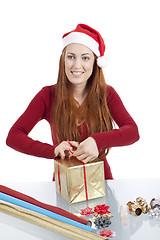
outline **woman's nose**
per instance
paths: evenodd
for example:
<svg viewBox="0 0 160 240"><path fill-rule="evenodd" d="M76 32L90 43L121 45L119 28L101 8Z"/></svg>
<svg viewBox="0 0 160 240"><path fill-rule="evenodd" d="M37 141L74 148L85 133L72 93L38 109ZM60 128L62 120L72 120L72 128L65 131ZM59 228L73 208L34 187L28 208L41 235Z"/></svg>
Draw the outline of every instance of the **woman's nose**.
<svg viewBox="0 0 160 240"><path fill-rule="evenodd" d="M74 67L78 69L79 68L82 66L81 61L81 60L82 59L76 58L74 62Z"/></svg>

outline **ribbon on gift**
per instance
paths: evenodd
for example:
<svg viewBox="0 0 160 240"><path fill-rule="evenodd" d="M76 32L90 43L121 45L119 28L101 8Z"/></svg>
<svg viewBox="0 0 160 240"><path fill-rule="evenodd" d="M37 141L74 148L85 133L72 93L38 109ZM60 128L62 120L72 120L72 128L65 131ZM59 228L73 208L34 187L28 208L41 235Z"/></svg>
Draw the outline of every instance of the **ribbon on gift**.
<svg viewBox="0 0 160 240"><path fill-rule="evenodd" d="M84 163L74 156L73 156L75 159L83 165L84 179L85 191L86 197L86 201L88 201L88 197L87 184L86 176L85 165ZM68 142L70 146L74 147L70 142L68 138L67 141ZM70 149L69 151L73 154L73 153Z"/></svg>
<svg viewBox="0 0 160 240"><path fill-rule="evenodd" d="M85 191L86 199L86 201L88 201L88 197L87 184L86 173L85 164L81 161L75 157L73 156L75 159L83 165L84 180ZM58 163L58 176L59 190L60 196L61 194L61 187L60 172L60 167L61 159ZM72 154L74 153L70 150L70 151Z"/></svg>
<svg viewBox="0 0 160 240"><path fill-rule="evenodd" d="M75 159L83 165L84 179L85 192L86 196L86 201L88 201L88 197L87 184L86 173L85 168L85 164L81 161L75 157L73 156Z"/></svg>
<svg viewBox="0 0 160 240"><path fill-rule="evenodd" d="M59 192L61 196L61 187L60 174L60 166L59 166L61 161L59 161L58 164L58 178L59 188Z"/></svg>

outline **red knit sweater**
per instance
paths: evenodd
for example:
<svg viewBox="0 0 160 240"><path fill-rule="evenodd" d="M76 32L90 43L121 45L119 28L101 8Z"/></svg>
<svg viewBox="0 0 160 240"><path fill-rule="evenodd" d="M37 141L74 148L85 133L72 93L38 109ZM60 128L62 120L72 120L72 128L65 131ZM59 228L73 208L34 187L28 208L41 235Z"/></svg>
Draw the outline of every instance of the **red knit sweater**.
<svg viewBox="0 0 160 240"><path fill-rule="evenodd" d="M51 104L54 103L55 89L55 85L51 85L43 88L33 99L25 111L15 123L10 130L6 142L6 144L12 148L23 153L31 155L50 159L54 159L54 150L58 143L57 142L55 135L53 131L52 132L53 145L34 140L28 136L28 135L33 128L40 120L45 119L50 123L50 112ZM119 129L115 129L111 131L98 133L91 135L94 139L96 141L99 152L104 149L112 147L123 146L132 144L138 140L139 136L138 129L136 124L125 108L120 98L114 89L110 86L108 86L107 95L107 101L111 115L116 124L118 125ZM106 159L104 159L104 165L105 179L112 179L112 174L110 168ZM87 129L85 123L83 125L83 132L81 135L81 142L88 137Z"/></svg>

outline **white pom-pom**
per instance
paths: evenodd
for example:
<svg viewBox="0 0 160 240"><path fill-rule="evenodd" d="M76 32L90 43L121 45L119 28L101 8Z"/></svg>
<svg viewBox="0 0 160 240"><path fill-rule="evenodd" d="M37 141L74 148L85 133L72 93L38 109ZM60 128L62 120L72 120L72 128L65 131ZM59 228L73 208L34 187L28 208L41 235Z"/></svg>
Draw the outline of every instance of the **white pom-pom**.
<svg viewBox="0 0 160 240"><path fill-rule="evenodd" d="M101 56L97 58L97 65L101 68L103 68L107 66L108 65L108 61L107 57L103 56Z"/></svg>

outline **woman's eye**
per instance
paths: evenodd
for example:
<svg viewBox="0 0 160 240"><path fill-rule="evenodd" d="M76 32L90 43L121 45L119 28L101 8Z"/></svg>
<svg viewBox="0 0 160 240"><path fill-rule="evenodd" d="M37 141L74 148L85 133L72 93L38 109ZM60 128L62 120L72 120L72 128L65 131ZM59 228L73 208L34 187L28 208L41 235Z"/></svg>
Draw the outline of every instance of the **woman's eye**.
<svg viewBox="0 0 160 240"><path fill-rule="evenodd" d="M91 58L88 57L83 57L83 60L87 61Z"/></svg>
<svg viewBox="0 0 160 240"><path fill-rule="evenodd" d="M74 60L74 56L72 55L68 55L67 58L72 60L73 58Z"/></svg>

